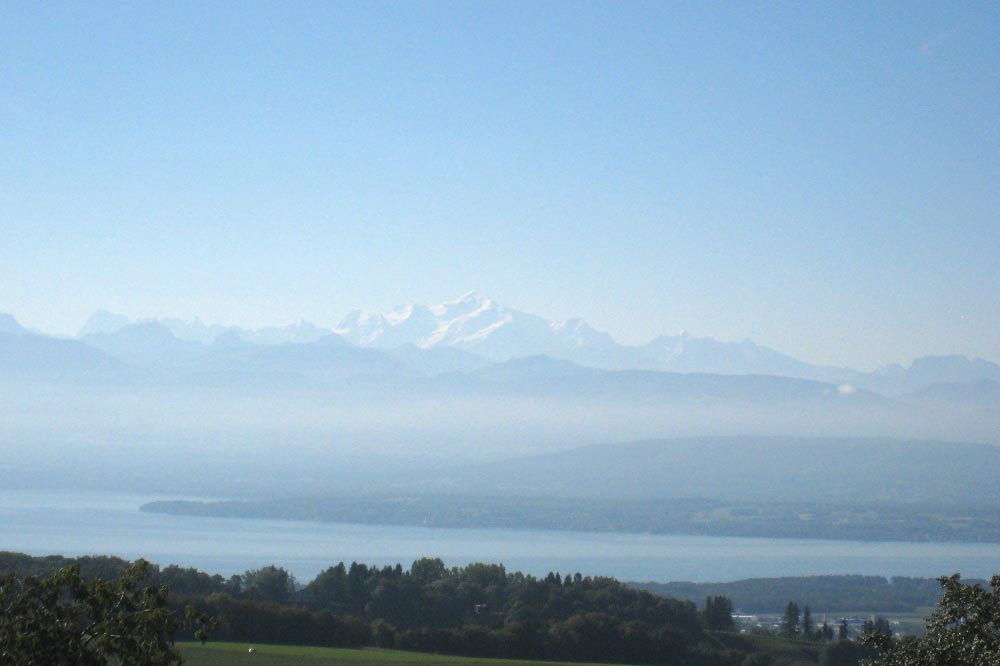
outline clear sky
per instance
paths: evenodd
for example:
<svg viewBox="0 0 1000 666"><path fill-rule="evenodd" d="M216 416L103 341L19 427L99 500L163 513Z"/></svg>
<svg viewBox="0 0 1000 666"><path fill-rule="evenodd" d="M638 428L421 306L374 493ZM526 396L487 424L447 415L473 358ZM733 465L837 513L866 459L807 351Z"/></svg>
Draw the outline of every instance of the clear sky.
<svg viewBox="0 0 1000 666"><path fill-rule="evenodd" d="M927 354L963 353L1000 361L1000 6L994 2L804 3L573 2L274 2L0 3L0 310L46 331L73 333L97 307L138 317L173 316L252 326L306 319L332 326L353 306L386 309L403 302L435 303L476 288L505 305L555 318L578 316L628 344L679 331L726 340L751 339L807 360L866 368Z"/></svg>

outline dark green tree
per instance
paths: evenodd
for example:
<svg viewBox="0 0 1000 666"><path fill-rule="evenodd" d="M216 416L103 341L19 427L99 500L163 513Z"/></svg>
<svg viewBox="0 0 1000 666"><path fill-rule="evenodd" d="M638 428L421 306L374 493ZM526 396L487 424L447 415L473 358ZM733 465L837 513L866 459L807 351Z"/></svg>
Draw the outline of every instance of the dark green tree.
<svg viewBox="0 0 1000 666"><path fill-rule="evenodd" d="M202 626L195 634L204 641L206 618L197 616L191 609L182 617L167 607L167 588L163 586L144 586L140 584L151 575L151 566L143 559L122 571L117 581L84 578L77 566L66 567L45 578L29 576L21 579L9 573L0 578L0 666L42 665L51 666L100 666L124 664L140 664L151 666L174 666L182 662L173 645L175 633L187 623L199 621Z"/></svg>
<svg viewBox="0 0 1000 666"><path fill-rule="evenodd" d="M806 605L803 610L801 623L802 625L802 633L805 638L813 638L813 624L810 607Z"/></svg>
<svg viewBox="0 0 1000 666"><path fill-rule="evenodd" d="M248 571L242 576L241 587L243 592L253 598L258 600L282 603L288 601L295 590L295 579L285 569L271 565L255 570Z"/></svg>
<svg viewBox="0 0 1000 666"><path fill-rule="evenodd" d="M847 640L849 637L849 631L848 624L846 618L841 620L838 629L838 640Z"/></svg>
<svg viewBox="0 0 1000 666"><path fill-rule="evenodd" d="M793 636L797 635L799 630L800 615L799 606L793 601L789 601L781 624L781 629L782 633L788 636Z"/></svg>
<svg viewBox="0 0 1000 666"><path fill-rule="evenodd" d="M891 639L893 633L889 621L880 615L864 621L862 625L862 635L880 634Z"/></svg>
<svg viewBox="0 0 1000 666"><path fill-rule="evenodd" d="M961 584L959 574L939 579L944 591L939 603L927 623L925 636L909 637L897 640L881 632L870 632L862 638L863 642L877 650L879 655L867 664L874 666L1000 666L1000 575L993 576L990 582L991 591L979 585Z"/></svg>
<svg viewBox="0 0 1000 666"><path fill-rule="evenodd" d="M829 626L825 620L824 620L822 624L817 631L817 636L820 640L824 642L828 642L832 641L834 637L834 633L833 628Z"/></svg>
<svg viewBox="0 0 1000 666"><path fill-rule="evenodd" d="M444 563L440 558L421 558L412 564L410 570L410 576L418 582L422 584L428 584L445 577L447 573Z"/></svg>
<svg viewBox="0 0 1000 666"><path fill-rule="evenodd" d="M732 630L736 627L733 617L733 606L732 602L728 597L719 595L706 597L705 607L701 614L702 623L707 629L727 631Z"/></svg>

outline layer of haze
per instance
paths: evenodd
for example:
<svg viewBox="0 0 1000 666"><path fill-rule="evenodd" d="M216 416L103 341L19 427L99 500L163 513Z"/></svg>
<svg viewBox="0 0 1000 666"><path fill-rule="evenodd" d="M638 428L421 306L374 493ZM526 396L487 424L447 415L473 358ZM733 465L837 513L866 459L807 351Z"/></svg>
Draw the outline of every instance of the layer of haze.
<svg viewBox="0 0 1000 666"><path fill-rule="evenodd" d="M97 307L140 317L180 316L251 326L286 323L303 317L330 327L353 305L383 310L402 302L434 303L476 287L505 304L552 318L579 316L627 344L682 330L723 339L751 339L808 361L867 368L928 354L963 353L1000 361L1000 270L1000 49L1000 18L993 3L892 3L831 7L682 3L177 3L5 3L0 12L0 310L45 331L73 333Z"/></svg>

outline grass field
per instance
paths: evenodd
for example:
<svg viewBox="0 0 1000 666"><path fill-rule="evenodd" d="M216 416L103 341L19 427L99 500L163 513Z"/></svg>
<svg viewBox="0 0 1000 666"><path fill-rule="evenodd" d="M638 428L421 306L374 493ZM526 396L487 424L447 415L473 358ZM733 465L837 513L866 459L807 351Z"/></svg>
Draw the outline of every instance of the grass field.
<svg viewBox="0 0 1000 666"><path fill-rule="evenodd" d="M539 662L459 657L376 649L349 649L264 645L254 645L254 654L249 653L250 644L210 642L204 646L196 643L177 643L188 666L402 666L560 666L553 662Z"/></svg>

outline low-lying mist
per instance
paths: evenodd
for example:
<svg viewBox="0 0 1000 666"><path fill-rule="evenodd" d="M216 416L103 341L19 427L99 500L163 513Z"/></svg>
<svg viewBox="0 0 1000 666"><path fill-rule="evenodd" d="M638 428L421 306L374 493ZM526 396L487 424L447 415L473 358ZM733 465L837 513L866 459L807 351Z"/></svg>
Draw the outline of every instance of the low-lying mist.
<svg viewBox="0 0 1000 666"><path fill-rule="evenodd" d="M219 496L272 496L371 491L393 486L398 480L446 467L488 462L593 444L697 436L875 437L1000 443L1000 414L988 406L942 401L889 399L869 394L794 397L759 394L733 397L658 394L582 393L548 390L509 392L500 389L459 391L449 387L422 387L420 391L364 387L342 389L176 386L91 386L33 383L0 387L0 436L5 454L0 471L0 483L22 487L81 487Z"/></svg>

